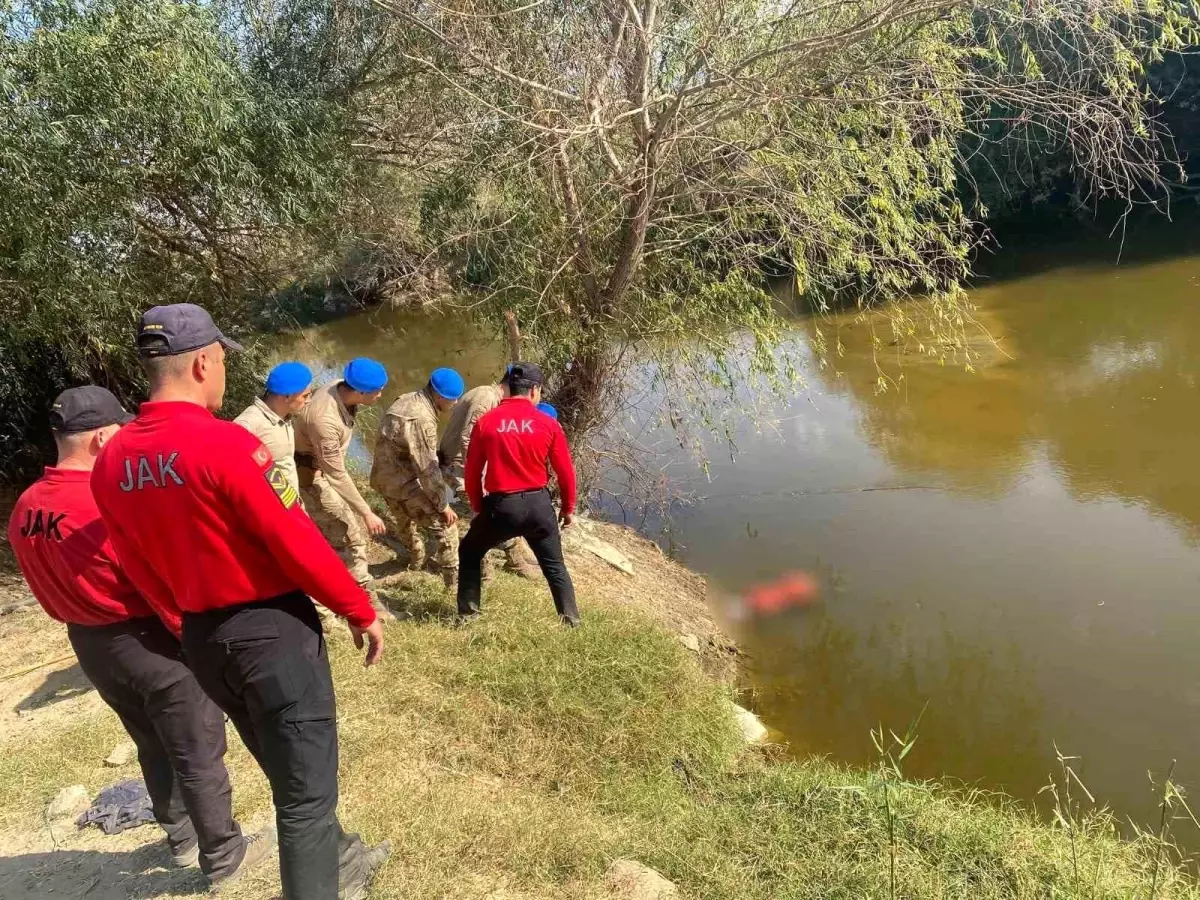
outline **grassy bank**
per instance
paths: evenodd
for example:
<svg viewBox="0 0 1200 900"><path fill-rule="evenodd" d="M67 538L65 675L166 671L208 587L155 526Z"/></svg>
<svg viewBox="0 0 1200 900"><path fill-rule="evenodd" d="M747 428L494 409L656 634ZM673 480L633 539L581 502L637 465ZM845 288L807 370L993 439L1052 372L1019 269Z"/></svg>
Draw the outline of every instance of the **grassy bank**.
<svg viewBox="0 0 1200 900"><path fill-rule="evenodd" d="M542 586L503 575L489 594L484 620L465 628L454 627L441 589L426 576L400 576L384 596L408 618L389 625L385 662L366 672L345 635L332 639L340 707L342 811L347 825L375 839L391 837L396 849L371 896L378 898L604 898L603 873L613 858L634 857L664 873L690 898L889 898L893 858L897 898L1136 898L1155 897L1200 897L1200 891L1162 865L1156 877L1154 843L1122 843L1100 819L1081 823L1075 833L1045 824L1014 804L930 784L893 787L886 800L879 776L818 761L786 761L778 750L742 749L728 706L729 689L710 676L664 624L671 616L641 610L612 570L594 581L581 578L585 627L575 632L558 628ZM0 748L0 852L14 871L24 858L51 871L54 856L34 852L46 801L64 784L79 783L95 790L118 775L99 762L122 735L114 718L100 704L75 699L70 714L29 727L10 727ZM132 846L119 896L176 896L196 890L192 874L152 876L132 869L162 864L152 851ZM0 627L0 642L22 658L59 653L58 636L36 612L20 612ZM237 811L248 823L265 821L270 809L266 786L239 745L230 749ZM266 875L243 886L237 897L275 897L275 881ZM0 896L21 898L18 880L0 864ZM56 835L66 854L85 839L90 853L104 838ZM639 584L655 555L638 558ZM138 844L158 839L151 828L139 830ZM13 671L15 657L5 652L3 671ZM895 816L890 840L887 805Z"/></svg>

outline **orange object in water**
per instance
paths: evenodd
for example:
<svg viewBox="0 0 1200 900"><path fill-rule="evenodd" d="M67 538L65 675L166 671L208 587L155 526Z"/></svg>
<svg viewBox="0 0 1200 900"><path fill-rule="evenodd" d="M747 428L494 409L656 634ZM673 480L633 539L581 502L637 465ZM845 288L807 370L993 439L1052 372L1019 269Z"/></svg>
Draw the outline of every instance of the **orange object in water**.
<svg viewBox="0 0 1200 900"><path fill-rule="evenodd" d="M769 583L753 588L744 595L745 604L758 614L774 614L789 609L807 607L817 601L819 592L816 580L806 572L796 571L787 574Z"/></svg>

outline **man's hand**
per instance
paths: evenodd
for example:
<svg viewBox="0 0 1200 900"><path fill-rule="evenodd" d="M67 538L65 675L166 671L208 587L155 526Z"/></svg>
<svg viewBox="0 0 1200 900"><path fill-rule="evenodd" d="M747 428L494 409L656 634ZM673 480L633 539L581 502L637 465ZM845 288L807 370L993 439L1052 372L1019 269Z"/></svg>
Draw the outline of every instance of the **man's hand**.
<svg viewBox="0 0 1200 900"><path fill-rule="evenodd" d="M361 650L364 645L364 635L368 645L368 649L365 659L364 666L368 668L380 659L383 649L383 629L381 620L377 617L370 626L364 629L349 625L356 647Z"/></svg>
<svg viewBox="0 0 1200 900"><path fill-rule="evenodd" d="M564 511L560 513L559 520L562 528L565 529L570 527L575 523L575 512L566 512Z"/></svg>
<svg viewBox="0 0 1200 900"><path fill-rule="evenodd" d="M457 513L453 509L451 506L447 505L440 513L443 522L446 527L451 527L455 525L458 519Z"/></svg>
<svg viewBox="0 0 1200 900"><path fill-rule="evenodd" d="M367 514L364 518L365 524L371 535L376 537L383 536L387 531L386 523L378 516L372 512Z"/></svg>

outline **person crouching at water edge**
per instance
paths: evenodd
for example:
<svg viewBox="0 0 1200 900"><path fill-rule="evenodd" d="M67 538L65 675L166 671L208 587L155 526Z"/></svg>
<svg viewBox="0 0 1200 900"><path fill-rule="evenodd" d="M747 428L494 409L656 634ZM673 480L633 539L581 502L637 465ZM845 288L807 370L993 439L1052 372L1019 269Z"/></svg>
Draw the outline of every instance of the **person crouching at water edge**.
<svg viewBox="0 0 1200 900"><path fill-rule="evenodd" d="M540 401L543 376L540 367L530 362L517 362L509 370L507 377L510 396L477 421L468 449L464 474L465 488L475 517L459 548L458 613L467 618L479 615L483 558L489 550L514 537L525 537L549 584L557 612L564 623L575 627L580 621L572 582L563 557L559 524L567 528L575 521L576 477L566 438L556 420L535 408ZM562 495L561 516L557 518L548 489L549 467L556 473Z"/></svg>
<svg viewBox="0 0 1200 900"><path fill-rule="evenodd" d="M426 562L426 552L422 531L428 530L434 539L433 567L442 578L448 590L453 591L457 583L458 560L457 516L449 502L451 495L443 479L437 455L437 435L438 415L451 411L464 393L463 378L452 368L439 368L433 372L423 389L402 395L388 408L380 427L370 478L370 485L383 496L396 523L398 536L408 552L410 569L421 570Z"/></svg>

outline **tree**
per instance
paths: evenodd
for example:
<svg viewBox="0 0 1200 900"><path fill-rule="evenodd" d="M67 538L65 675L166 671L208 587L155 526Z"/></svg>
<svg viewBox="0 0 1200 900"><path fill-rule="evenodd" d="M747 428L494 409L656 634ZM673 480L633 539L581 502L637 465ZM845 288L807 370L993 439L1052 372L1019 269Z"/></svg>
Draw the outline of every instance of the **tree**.
<svg viewBox="0 0 1200 900"><path fill-rule="evenodd" d="M245 321L251 300L270 292L312 252L305 235L336 207L352 168L343 110L323 92L271 83L253 70L252 59L223 31L215 10L206 3L165 0L46 0L0 5L0 91L7 101L0 111L0 421L0 456L9 470L37 462L37 443L44 443L48 400L64 387L86 380L108 385L126 400L133 400L140 382L131 341L139 312L156 303L190 301L205 304L227 325Z"/></svg>
<svg viewBox="0 0 1200 900"><path fill-rule="evenodd" d="M425 230L490 306L513 307L560 374L557 393L578 432L607 420L623 346L667 340L717 353L718 364L691 372L720 383L733 329L748 329L758 338L751 368L775 372L780 360L770 352L779 321L764 285L763 272L789 272L818 308L843 295L865 306L917 292L932 297L927 321L900 323L932 353L943 353L968 320L960 288L979 229L958 197L967 154L988 143L1039 140L1061 148L1094 197L1147 198L1162 190L1170 148L1151 112L1144 66L1194 39L1197 11L1185 0L696 0L446 0L437 4L377 0L409 33L399 52L408 65L405 85L421 84L453 104L430 118L417 156L428 181L422 209ZM667 395L663 413L674 422L686 412ZM674 369L679 356L662 354L658 373Z"/></svg>

